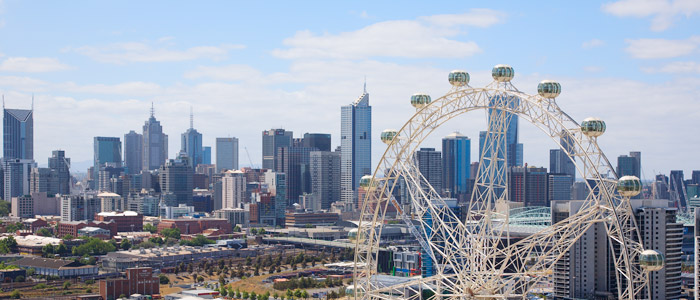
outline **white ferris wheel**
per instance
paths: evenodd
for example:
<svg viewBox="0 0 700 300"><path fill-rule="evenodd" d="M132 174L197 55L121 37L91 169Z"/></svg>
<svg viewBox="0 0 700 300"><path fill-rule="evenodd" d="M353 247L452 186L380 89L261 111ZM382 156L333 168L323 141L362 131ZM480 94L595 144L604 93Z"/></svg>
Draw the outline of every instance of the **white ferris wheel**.
<svg viewBox="0 0 700 300"><path fill-rule="evenodd" d="M512 66L498 65L492 69L493 82L482 88L469 86L469 73L460 70L452 71L448 78L452 87L446 95L434 100L426 94L414 94L410 99L417 112L398 130L384 130L380 138L388 146L373 175L363 177L359 184L366 192L361 204L361 214L356 243L354 286L354 299L423 299L427 290L433 299L521 299L526 297L533 287L553 274L555 265L584 233L595 224L603 224L610 244L610 260L614 265L618 299L640 299L649 297L645 291L649 281L649 272L661 269L664 264L663 255L653 250L644 250L629 199L641 192L641 181L633 176L616 177L614 170L598 146L597 138L605 132L606 125L601 119L587 118L579 124L563 111L554 100L561 92L560 83L544 80L537 86L538 94L531 95L520 91L511 83L514 73ZM574 161L579 177L583 178L591 191L578 212L561 221L519 240L510 239L508 208L508 185L505 140L509 122L514 115L535 125L547 135ZM488 129L472 194L463 217L457 216L440 195L419 172L413 156L425 138L445 122L473 110L488 110ZM388 212L404 220L426 254L435 262L435 275L412 278L388 284L379 279L378 265L382 227ZM392 196L400 181L405 181L410 203L410 214Z"/></svg>

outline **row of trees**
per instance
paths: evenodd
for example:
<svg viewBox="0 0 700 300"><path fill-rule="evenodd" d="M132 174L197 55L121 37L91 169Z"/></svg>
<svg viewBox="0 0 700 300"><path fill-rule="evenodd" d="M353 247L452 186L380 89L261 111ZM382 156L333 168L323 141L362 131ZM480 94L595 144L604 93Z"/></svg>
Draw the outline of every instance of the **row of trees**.
<svg viewBox="0 0 700 300"><path fill-rule="evenodd" d="M328 277L323 281L318 281L314 279L306 277L299 278L293 278L286 281L275 282L272 287L277 290L299 289L318 288L326 288L339 286L343 286L343 281L339 278L335 279Z"/></svg>

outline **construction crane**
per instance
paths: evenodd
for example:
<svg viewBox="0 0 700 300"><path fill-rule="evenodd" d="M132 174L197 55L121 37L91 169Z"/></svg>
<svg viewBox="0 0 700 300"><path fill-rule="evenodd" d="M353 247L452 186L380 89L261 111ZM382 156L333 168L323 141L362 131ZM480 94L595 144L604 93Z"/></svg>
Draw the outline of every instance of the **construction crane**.
<svg viewBox="0 0 700 300"><path fill-rule="evenodd" d="M247 157L249 161L251 168L255 169L255 167L253 163L248 150L247 147L244 147L245 151L246 151Z"/></svg>

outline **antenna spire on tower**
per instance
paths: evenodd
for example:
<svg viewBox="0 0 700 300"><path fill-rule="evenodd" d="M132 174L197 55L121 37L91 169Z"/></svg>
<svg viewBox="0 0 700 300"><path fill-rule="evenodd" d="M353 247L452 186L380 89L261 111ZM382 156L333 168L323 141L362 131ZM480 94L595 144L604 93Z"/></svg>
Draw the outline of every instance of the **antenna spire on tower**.
<svg viewBox="0 0 700 300"><path fill-rule="evenodd" d="M365 74L364 81L364 88L363 86L364 93L367 93L366 88L366 76Z"/></svg>
<svg viewBox="0 0 700 300"><path fill-rule="evenodd" d="M150 111L152 119L154 116L154 104L152 100L152 106Z"/></svg>
<svg viewBox="0 0 700 300"><path fill-rule="evenodd" d="M193 109L191 105L190 110L190 129L193 129Z"/></svg>

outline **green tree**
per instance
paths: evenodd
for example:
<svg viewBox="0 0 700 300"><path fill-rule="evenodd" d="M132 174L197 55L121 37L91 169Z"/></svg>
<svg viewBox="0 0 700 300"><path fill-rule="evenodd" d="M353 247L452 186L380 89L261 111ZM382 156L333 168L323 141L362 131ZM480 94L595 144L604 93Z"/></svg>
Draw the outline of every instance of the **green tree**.
<svg viewBox="0 0 700 300"><path fill-rule="evenodd" d="M260 228L262 229L259 229L258 234L262 234L261 235L266 233L265 229L264 228Z"/></svg>
<svg viewBox="0 0 700 300"><path fill-rule="evenodd" d="M72 284L71 283L70 281L65 281L63 285L63 289L66 290L70 288Z"/></svg>
<svg viewBox="0 0 700 300"><path fill-rule="evenodd" d="M276 292L273 293L273 298L275 299L279 299L279 294Z"/></svg>
<svg viewBox="0 0 700 300"><path fill-rule="evenodd" d="M291 289L287 289L286 291L286 295L288 299L292 299L294 295L293 291Z"/></svg>
<svg viewBox="0 0 700 300"><path fill-rule="evenodd" d="M0 241L0 253L5 254L10 253L17 247L17 243L13 236L10 236L6 238L1 240Z"/></svg>
<svg viewBox="0 0 700 300"><path fill-rule="evenodd" d="M308 292L305 290L304 289L301 293L301 297L305 299L307 299L309 296Z"/></svg>
<svg viewBox="0 0 700 300"><path fill-rule="evenodd" d="M99 239L95 238L88 238L86 243L82 245L73 248L73 254L77 256L83 256L88 255L92 256L97 255L104 255L110 252L116 251L116 247L113 243L109 242L105 242Z"/></svg>
<svg viewBox="0 0 700 300"><path fill-rule="evenodd" d="M199 247L203 246L207 244L213 244L216 242L213 240L208 239L202 235L197 235L196 237L191 240L183 240L179 243L182 245L189 246L195 246Z"/></svg>
<svg viewBox="0 0 700 300"><path fill-rule="evenodd" d="M14 289L10 295L11 298L15 299L19 299L21 298L21 294L20 294L19 290L15 289L15 291ZM4 202L6 201L1 201Z"/></svg>
<svg viewBox="0 0 700 300"><path fill-rule="evenodd" d="M228 291L226 287L225 286L221 286L219 290L220 294L222 297L226 297L228 293L227 293Z"/></svg>
<svg viewBox="0 0 700 300"><path fill-rule="evenodd" d="M53 236L53 234L50 229L43 227L45 228L39 228L41 229L37 230L36 234L40 236L49 237Z"/></svg>
<svg viewBox="0 0 700 300"><path fill-rule="evenodd" d="M241 232L242 230L240 226L236 225L233 229L233 232Z"/></svg>
<svg viewBox="0 0 700 300"><path fill-rule="evenodd" d="M249 293L247 291L243 291L242 294L242 299L248 299L249 297Z"/></svg>
<svg viewBox="0 0 700 300"><path fill-rule="evenodd" d="M16 232L16 231L25 229L25 227L23 223L17 222L16 223L10 224L9 224L5 226L6 232Z"/></svg>
<svg viewBox="0 0 700 300"><path fill-rule="evenodd" d="M250 234L255 235L257 234L257 229L253 228L252 228L249 230Z"/></svg>
<svg viewBox="0 0 700 300"><path fill-rule="evenodd" d="M181 233L179 228L166 228L161 231L161 235L166 238L171 238L177 240L179 240L181 237Z"/></svg>
<svg viewBox="0 0 700 300"><path fill-rule="evenodd" d="M143 225L143 230L152 233L156 233L157 231L157 227L149 223L147 223Z"/></svg>
<svg viewBox="0 0 700 300"><path fill-rule="evenodd" d="M242 295L239 289L236 289L235 296L235 297L239 299L243 296Z"/></svg>
<svg viewBox="0 0 700 300"><path fill-rule="evenodd" d="M162 274L160 274L159 277L160 284L164 285L169 283L170 281L168 277Z"/></svg>
<svg viewBox="0 0 700 300"><path fill-rule="evenodd" d="M297 289L294 291L294 295L297 299L300 298L301 298L302 294L301 290Z"/></svg>
<svg viewBox="0 0 700 300"><path fill-rule="evenodd" d="M126 239L123 239L120 245L120 248L123 250L127 250L131 249L132 245L128 238L124 238Z"/></svg>
<svg viewBox="0 0 700 300"><path fill-rule="evenodd" d="M4 217L8 216L11 210L11 202L7 201L0 201L0 217Z"/></svg>
<svg viewBox="0 0 700 300"><path fill-rule="evenodd" d="M52 244L48 244L42 247L42 255L46 257L53 255L55 252L54 246Z"/></svg>
<svg viewBox="0 0 700 300"><path fill-rule="evenodd" d="M257 295L254 291L250 293L249 298L251 300L257 300Z"/></svg>
<svg viewBox="0 0 700 300"><path fill-rule="evenodd" d="M57 246L59 247L54 247L55 251L55 253L60 254L65 254L69 252L68 247L63 243L62 243Z"/></svg>
<svg viewBox="0 0 700 300"><path fill-rule="evenodd" d="M25 281L25 277L21 275L19 275L15 277L15 282L23 282Z"/></svg>
<svg viewBox="0 0 700 300"><path fill-rule="evenodd" d="M68 234L66 235L65 235L61 238L64 240L72 240L75 238L72 235Z"/></svg>

